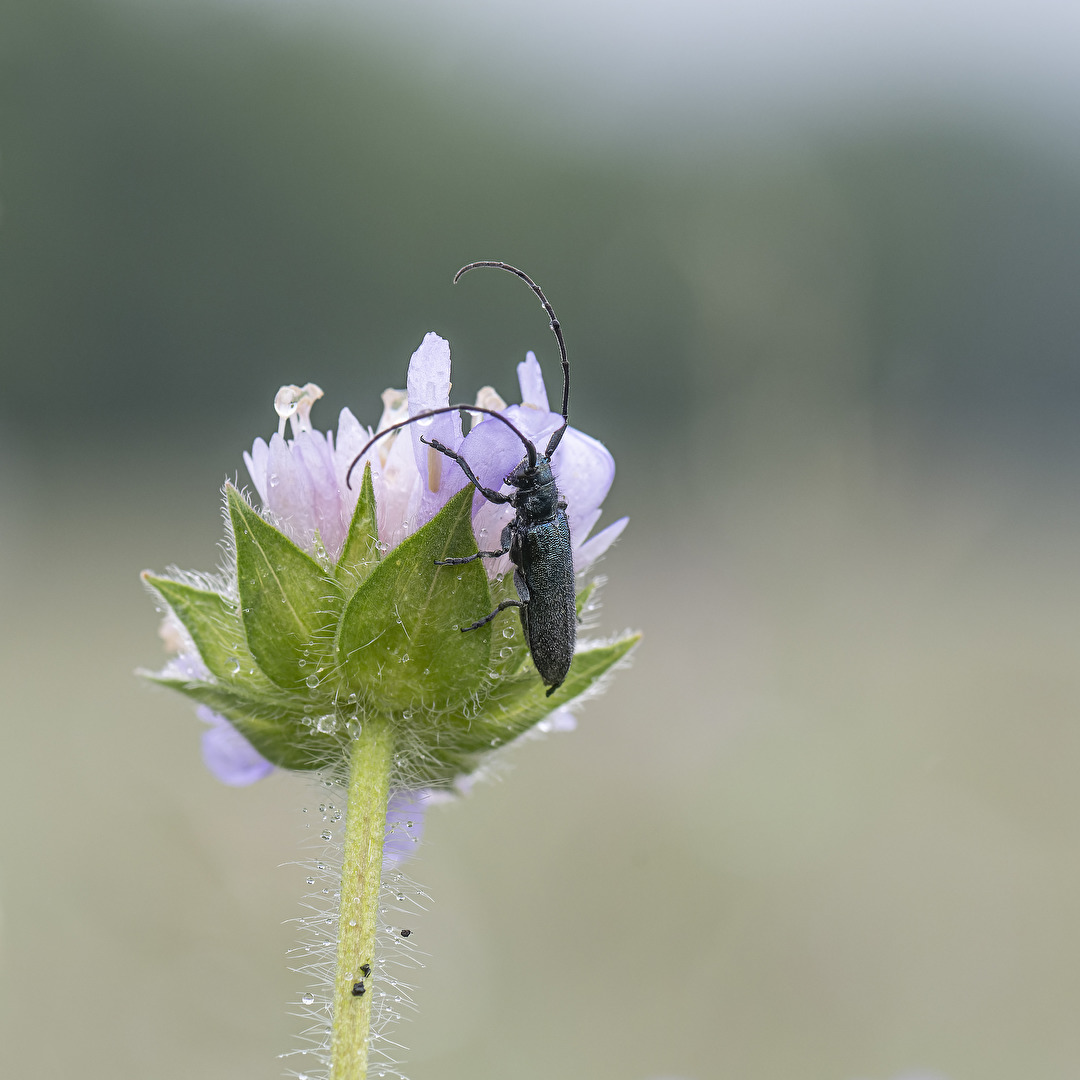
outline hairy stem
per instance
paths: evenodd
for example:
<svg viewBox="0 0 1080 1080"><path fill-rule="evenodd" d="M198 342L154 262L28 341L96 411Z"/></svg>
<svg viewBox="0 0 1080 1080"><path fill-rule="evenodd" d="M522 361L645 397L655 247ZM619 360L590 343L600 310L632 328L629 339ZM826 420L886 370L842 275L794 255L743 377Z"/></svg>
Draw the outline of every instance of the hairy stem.
<svg viewBox="0 0 1080 1080"><path fill-rule="evenodd" d="M394 739L388 723L376 721L365 723L359 737L352 742L341 884L339 930L335 979L330 1080L365 1080L367 1075L372 997L371 991L386 816Z"/></svg>

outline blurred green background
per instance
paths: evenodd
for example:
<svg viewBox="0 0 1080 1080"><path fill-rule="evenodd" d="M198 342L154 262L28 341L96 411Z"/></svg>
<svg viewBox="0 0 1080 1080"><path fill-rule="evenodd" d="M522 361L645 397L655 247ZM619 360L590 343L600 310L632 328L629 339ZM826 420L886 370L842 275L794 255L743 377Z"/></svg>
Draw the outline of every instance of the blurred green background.
<svg viewBox="0 0 1080 1080"><path fill-rule="evenodd" d="M449 337L462 397L486 381L514 397L513 363L534 346L555 383L555 355L541 310L518 282L489 274L450 288L451 273L469 259L505 258L534 274L560 313L574 365L573 422L610 446L621 468L603 521L629 513L632 526L608 559L602 630L644 629L635 665L581 715L580 731L521 749L500 782L433 813L411 874L435 897L415 936L430 957L416 981L420 1017L400 1032L412 1080L713 1080L885 1080L919 1069L954 1080L1073 1080L1080 1072L1080 639L1080 437L1080 131L1065 56L1078 40L1066 5L980 8L974 37L960 0L876 28L844 1L763 5L787 44L771 53L748 5L604 6L365 5L0 0L0 355L8 398L0 422L0 577L4 736L0 770L0 1075L119 1080L275 1077L301 1023L286 1014L301 985L285 968L303 883L304 806L319 800L306 781L282 775L242 792L220 787L200 765L197 722L185 702L138 684L131 670L160 663L155 614L136 577L142 567L213 567L221 530L218 490L254 437L274 430L273 394L282 382L319 382L322 427L346 404L369 423L426 330Z"/></svg>

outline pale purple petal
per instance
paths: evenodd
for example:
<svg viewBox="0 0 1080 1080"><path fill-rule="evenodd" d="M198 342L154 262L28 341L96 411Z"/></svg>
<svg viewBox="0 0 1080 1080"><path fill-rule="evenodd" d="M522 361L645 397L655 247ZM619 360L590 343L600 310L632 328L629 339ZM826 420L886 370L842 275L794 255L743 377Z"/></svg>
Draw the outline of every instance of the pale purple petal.
<svg viewBox="0 0 1080 1080"><path fill-rule="evenodd" d="M422 480L418 525L429 521L452 495L461 489L467 481L460 469L446 457L420 441L421 436L429 440L434 439L456 451L462 443L460 416L456 413L447 413L417 421L410 429L416 466ZM423 411L448 405L450 388L450 344L435 333L428 333L410 360L407 383L410 417Z"/></svg>
<svg viewBox="0 0 1080 1080"><path fill-rule="evenodd" d="M386 441L390 443L385 462L373 475L373 484L376 501L378 533L380 541L392 548L415 530L421 495L422 479L416 467L411 440L399 435L390 435Z"/></svg>
<svg viewBox="0 0 1080 1080"><path fill-rule="evenodd" d="M555 710L536 725L537 730L542 733L561 733L572 732L577 729L577 721L575 716L567 707L563 706Z"/></svg>
<svg viewBox="0 0 1080 1080"><path fill-rule="evenodd" d="M253 444L251 455L245 452L243 456L249 474L261 500L265 504L267 496L267 483L269 450L266 441L258 437Z"/></svg>
<svg viewBox="0 0 1080 1080"><path fill-rule="evenodd" d="M511 491L503 480L524 458L525 450L519 438L501 421L490 418L473 427L463 442L461 451L483 485L497 491ZM514 516L514 509L507 504L494 504L478 492L473 499L473 526L479 550L497 550L501 545L501 534L504 527ZM483 559L490 580L510 571L509 556L504 556L498 559Z"/></svg>
<svg viewBox="0 0 1080 1080"><path fill-rule="evenodd" d="M585 541L576 551L574 555L575 570L579 572L587 570L619 537L628 523L628 517L623 517L605 528L601 532Z"/></svg>
<svg viewBox="0 0 1080 1080"><path fill-rule="evenodd" d="M384 859L393 864L403 861L412 855L423 834L425 804L429 793L422 789L418 791L399 791L392 794L388 805L384 838Z"/></svg>
<svg viewBox="0 0 1080 1080"><path fill-rule="evenodd" d="M556 452L552 464L559 488L570 509L570 515L583 519L600 507L613 482L615 470L614 459L608 450L598 441L574 428L568 428ZM583 537L574 537L579 542Z"/></svg>
<svg viewBox="0 0 1080 1080"><path fill-rule="evenodd" d="M170 677L179 678L190 681L206 681L210 676L201 656L192 644L187 644L185 651L171 658L166 666L164 674ZM187 638L187 632L184 628L183 635Z"/></svg>
<svg viewBox="0 0 1080 1080"><path fill-rule="evenodd" d="M568 508L568 522L570 527L572 548L576 553L584 542L601 515L601 509L596 509L590 513L580 514L572 509ZM578 565L575 553L575 569L582 569Z"/></svg>
<svg viewBox="0 0 1080 1080"><path fill-rule="evenodd" d="M526 359L517 365L517 370L522 398L522 403L542 412L550 412L549 404L541 368L534 353L530 350L526 355Z"/></svg>
<svg viewBox="0 0 1080 1080"><path fill-rule="evenodd" d="M551 435L562 423L561 415L537 408L531 405L510 405L503 413L535 444L538 453L542 454L546 452L547 443Z"/></svg>
<svg viewBox="0 0 1080 1080"><path fill-rule="evenodd" d="M504 487L504 478L526 457L526 450L521 441L507 425L494 418L488 418L475 426L463 440L460 451L482 484L490 489L510 491L509 487ZM478 505L474 500L474 513ZM482 501L483 496L476 496Z"/></svg>
<svg viewBox="0 0 1080 1080"><path fill-rule="evenodd" d="M317 431L302 431L293 442L291 450L303 470L312 520L329 555L335 559L340 552L344 540L347 523L343 518L343 503L339 491L331 437Z"/></svg>
<svg viewBox="0 0 1080 1080"><path fill-rule="evenodd" d="M338 488L346 502L350 517L358 495L363 474L363 461L353 469L350 479L352 487L346 487L346 477L350 467L360 451L370 440L373 433L358 421L349 408L345 407L340 412L334 452L335 466Z"/></svg>
<svg viewBox="0 0 1080 1080"><path fill-rule="evenodd" d="M203 733L201 743L204 762L212 773L222 782L231 786L247 786L269 775L275 769L226 718L204 706L199 706L196 711L199 718L210 726Z"/></svg>
<svg viewBox="0 0 1080 1080"><path fill-rule="evenodd" d="M280 528L299 546L311 550L316 523L309 491L310 484L299 455L294 457L290 443L280 435L274 434L269 443L267 494L264 505L275 517Z"/></svg>

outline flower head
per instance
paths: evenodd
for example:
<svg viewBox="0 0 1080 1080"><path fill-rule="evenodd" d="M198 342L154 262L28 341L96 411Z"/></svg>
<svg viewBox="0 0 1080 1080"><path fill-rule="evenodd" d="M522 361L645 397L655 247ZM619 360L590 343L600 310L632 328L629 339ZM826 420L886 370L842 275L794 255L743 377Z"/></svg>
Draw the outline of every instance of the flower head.
<svg viewBox="0 0 1080 1080"><path fill-rule="evenodd" d="M386 390L377 428L366 428L347 407L340 412L336 433L314 428L311 413L323 390L314 384L281 387L273 403L280 423L268 442L258 437L243 458L262 505L261 514L232 486L225 489L232 558L221 577L143 575L165 604L177 657L155 679L199 701L206 763L227 784L251 783L276 766L294 769L334 767L363 724L376 717L394 725L400 750L395 786L401 792L447 787L476 767L484 753L539 725L550 731L573 726L565 705L588 690L633 645L634 638L578 649L567 680L550 699L532 666L517 618L508 614L467 634L459 633L514 594L507 556L445 567L440 560L494 547L515 509L463 491L469 483L459 466L420 439L434 439L464 456L484 486L510 491L504 480L525 457L522 441L502 421L483 417L465 433L459 413L426 416L376 442L356 460L376 432L450 402L450 350L447 341L430 332L410 359L406 391ZM621 533L625 518L592 535L614 475L614 461L602 443L569 427L552 457L552 470L567 508L575 570L580 577ZM508 407L490 386L478 392L476 405L500 412L539 446L564 422L551 410L539 365L531 352L517 368L522 402Z"/></svg>

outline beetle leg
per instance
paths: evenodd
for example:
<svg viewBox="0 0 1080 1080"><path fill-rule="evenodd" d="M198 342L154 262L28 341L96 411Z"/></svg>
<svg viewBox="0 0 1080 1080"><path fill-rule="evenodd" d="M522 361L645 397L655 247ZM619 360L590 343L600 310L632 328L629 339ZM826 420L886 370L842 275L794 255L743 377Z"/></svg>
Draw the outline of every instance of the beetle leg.
<svg viewBox="0 0 1080 1080"><path fill-rule="evenodd" d="M507 600L500 603L496 609L491 614L469 626L461 628L461 632L467 632L479 628L493 620L501 611L511 607L523 607L521 600Z"/></svg>
<svg viewBox="0 0 1080 1080"><path fill-rule="evenodd" d="M479 551L472 555L465 557L456 557L443 560L435 560L435 565L456 565L468 563L484 557L500 557L508 553L510 549L509 546L497 551Z"/></svg>
<svg viewBox="0 0 1080 1080"><path fill-rule="evenodd" d="M488 501L498 504L505 504L511 501L510 497L492 489L487 488L482 485L463 456L436 440L420 436L420 441L455 461L463 471L467 478Z"/></svg>

